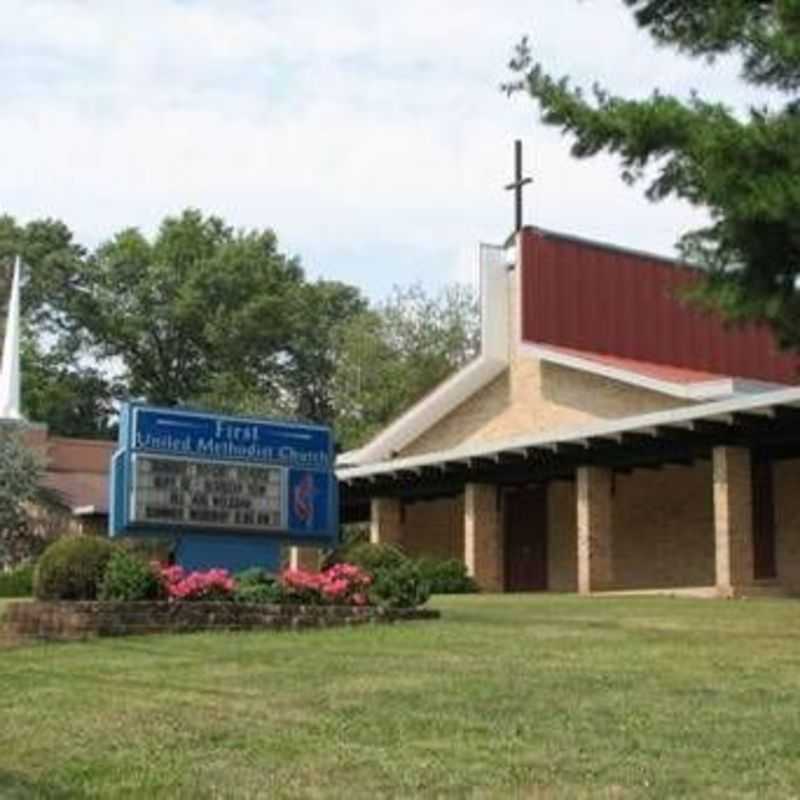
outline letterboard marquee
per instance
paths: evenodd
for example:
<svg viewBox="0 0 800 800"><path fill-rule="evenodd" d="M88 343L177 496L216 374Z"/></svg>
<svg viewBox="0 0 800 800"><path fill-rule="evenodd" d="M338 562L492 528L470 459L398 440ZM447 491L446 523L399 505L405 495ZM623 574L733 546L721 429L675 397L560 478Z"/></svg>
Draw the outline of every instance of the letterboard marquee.
<svg viewBox="0 0 800 800"><path fill-rule="evenodd" d="M337 488L333 468L334 457L330 430L324 427L241 417L222 416L127 403L121 411L119 445L112 462L111 534L205 533L263 535L300 544L328 544L338 536Z"/></svg>
<svg viewBox="0 0 800 800"><path fill-rule="evenodd" d="M284 468L245 464L225 464L143 454L133 454L133 481L131 519L133 523L189 524L200 527L218 527L274 531L287 529L285 494L286 474Z"/></svg>

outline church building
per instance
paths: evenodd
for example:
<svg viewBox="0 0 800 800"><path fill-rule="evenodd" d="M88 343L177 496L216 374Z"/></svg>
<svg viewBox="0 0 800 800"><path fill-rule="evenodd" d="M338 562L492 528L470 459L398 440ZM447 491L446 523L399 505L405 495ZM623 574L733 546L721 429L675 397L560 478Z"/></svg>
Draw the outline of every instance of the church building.
<svg viewBox="0 0 800 800"><path fill-rule="evenodd" d="M697 270L667 259L521 225L508 245L480 247L481 353L359 449L340 455L337 465L342 522L369 522L372 541L396 543L412 554L462 559L483 591L546 591L591 593L609 591L699 589L708 594L800 593L800 358L779 350L766 327L732 327L686 303L686 292L701 275ZM43 426L23 422L20 411L19 330L19 268L9 302L0 376L0 424L23 424L29 444L40 451L47 464L44 481L60 491L71 509L69 529L104 531L108 512L108 465L114 443L53 437ZM312 564L315 554L292 548L291 564Z"/></svg>
<svg viewBox="0 0 800 800"><path fill-rule="evenodd" d="M524 226L509 245L480 247L482 348L478 357L431 392L360 449L340 455L338 472L343 520L369 522L372 541L397 543L410 553L462 559L484 591L553 591L589 593L616 590L699 588L712 595L800 592L800 394L797 357L779 350L768 330L759 326L731 327L685 303L685 294L700 273L675 261Z"/></svg>

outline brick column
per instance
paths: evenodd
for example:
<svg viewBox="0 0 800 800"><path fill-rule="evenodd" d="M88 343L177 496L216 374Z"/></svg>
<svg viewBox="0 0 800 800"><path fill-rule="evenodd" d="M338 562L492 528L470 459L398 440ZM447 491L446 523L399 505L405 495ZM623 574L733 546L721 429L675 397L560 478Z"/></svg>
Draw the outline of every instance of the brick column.
<svg viewBox="0 0 800 800"><path fill-rule="evenodd" d="M608 468L592 466L578 467L576 492L577 506L577 530L578 590L581 595L610 588L613 582L612 543L612 473Z"/></svg>
<svg viewBox="0 0 800 800"><path fill-rule="evenodd" d="M370 542L375 543L381 543L402 546L404 535L404 515L401 501L396 498L372 498L371 503L370 526Z"/></svg>
<svg viewBox="0 0 800 800"><path fill-rule="evenodd" d="M475 580L482 590L490 592L500 592L504 590L504 534L502 522L502 515L498 507L496 486L488 484L467 484L465 488L464 557L468 572Z"/></svg>
<svg viewBox="0 0 800 800"><path fill-rule="evenodd" d="M718 447L713 449L713 480L716 586L719 593L726 596L732 596L741 588L752 584L754 580L753 519L751 470L751 458L749 450L739 447Z"/></svg>
<svg viewBox="0 0 800 800"><path fill-rule="evenodd" d="M321 561L321 553L319 549L314 547L306 547L290 546L289 563L290 568L316 572L320 569Z"/></svg>

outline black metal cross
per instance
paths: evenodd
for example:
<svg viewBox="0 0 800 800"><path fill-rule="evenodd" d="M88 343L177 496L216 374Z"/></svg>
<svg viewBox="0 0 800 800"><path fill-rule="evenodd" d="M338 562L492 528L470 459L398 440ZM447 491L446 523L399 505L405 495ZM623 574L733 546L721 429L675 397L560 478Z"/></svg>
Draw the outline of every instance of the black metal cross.
<svg viewBox="0 0 800 800"><path fill-rule="evenodd" d="M522 173L523 168L522 161L522 140L515 140L515 181L505 186L505 190L514 190L515 194L515 232L519 232L523 225L523 188L528 184L532 183L533 179L530 177L523 178Z"/></svg>

